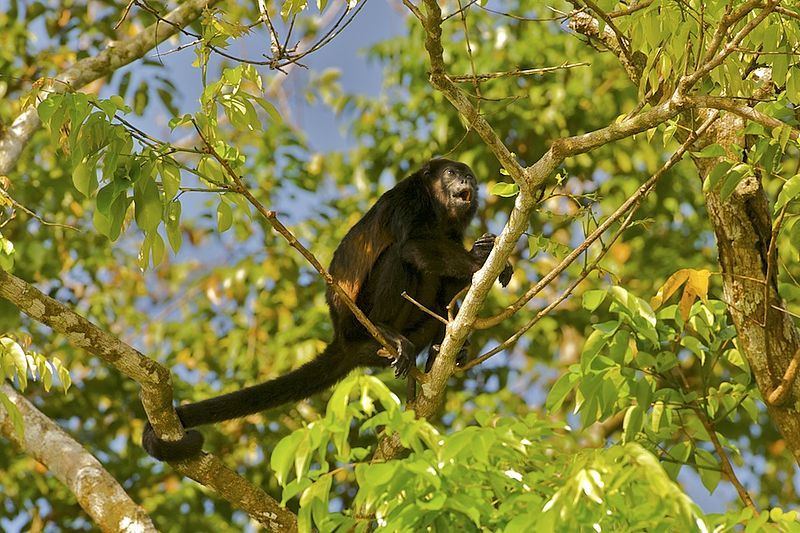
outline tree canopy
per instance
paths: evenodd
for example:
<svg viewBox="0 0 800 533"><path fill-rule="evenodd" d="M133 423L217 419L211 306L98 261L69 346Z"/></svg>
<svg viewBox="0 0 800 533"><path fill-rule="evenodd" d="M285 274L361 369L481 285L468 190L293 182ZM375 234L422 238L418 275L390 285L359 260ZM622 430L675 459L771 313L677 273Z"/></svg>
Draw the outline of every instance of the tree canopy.
<svg viewBox="0 0 800 533"><path fill-rule="evenodd" d="M363 10L367 0L255 3L212 0L112 3L84 0L47 3L11 0L0 21L0 413L0 483L0 528L11 531L75 529L239 531L245 529L344 531L673 531L800 531L796 507L800 497L800 281L800 1L614 0L571 2L405 0L391 4L402 32L378 39L363 54L383 72L380 92L341 74L348 57L316 57L348 34L376 34ZM325 300L326 285L338 286L326 269L338 242L381 194L435 156L470 164L481 186L481 205L465 246L487 231L499 234L493 252L445 321L448 331L432 369L398 381L390 371L356 371L324 395L204 429L206 454L170 465L150 458L138 444L148 419L161 438L176 440L184 433L172 403L201 400L284 374L321 353L333 333ZM314 130L332 115L346 142L325 143L340 132ZM508 289L494 283L509 259L515 271ZM470 358L459 367L455 359L464 345Z"/></svg>

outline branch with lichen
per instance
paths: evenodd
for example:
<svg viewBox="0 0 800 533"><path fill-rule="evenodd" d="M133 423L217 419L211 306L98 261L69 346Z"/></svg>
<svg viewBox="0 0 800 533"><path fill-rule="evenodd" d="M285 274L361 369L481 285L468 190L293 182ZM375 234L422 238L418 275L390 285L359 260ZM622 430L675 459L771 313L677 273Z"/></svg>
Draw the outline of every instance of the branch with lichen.
<svg viewBox="0 0 800 533"><path fill-rule="evenodd" d="M46 467L49 472L73 493L79 505L102 531L139 531L148 533L157 531L150 518L144 510L132 500L122 487L94 456L6 382L0 384L0 390L16 408L23 422L24 432L21 436L15 429L10 415L0 403L0 434L16 445L26 454Z"/></svg>
<svg viewBox="0 0 800 533"><path fill-rule="evenodd" d="M180 440L185 432L172 405L172 384L169 370L62 304L46 295L30 284L0 268L0 297L5 298L32 319L65 336L72 345L100 358L116 368L127 377L137 382L141 387L141 400L149 419L159 435L170 440ZM272 530L296 530L296 517L260 488L252 484L231 470L214 455L204 454L198 457L172 464L176 471L214 490L223 498Z"/></svg>

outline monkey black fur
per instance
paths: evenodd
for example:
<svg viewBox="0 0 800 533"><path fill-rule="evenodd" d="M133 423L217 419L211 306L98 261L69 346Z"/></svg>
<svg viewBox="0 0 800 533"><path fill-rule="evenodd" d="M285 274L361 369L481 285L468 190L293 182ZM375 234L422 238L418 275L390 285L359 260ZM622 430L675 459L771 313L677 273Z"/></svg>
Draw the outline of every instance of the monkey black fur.
<svg viewBox="0 0 800 533"><path fill-rule="evenodd" d="M444 325L401 296L404 291L428 309L445 316L449 301L471 281L472 276L484 263L494 245L495 235L486 234L477 240L469 252L463 248L464 232L477 210L477 180L468 165L444 159L434 159L385 193L349 231L334 253L329 271L350 297L397 349L398 358L390 360L377 354L380 347L329 286L327 300L334 329L334 339L317 358L278 378L213 398L176 407L183 427L189 428L242 417L290 402L297 402L330 387L357 367L393 365L397 377L405 376L421 349L429 347L428 364L429 368L444 336ZM203 436L192 429L179 441L160 440L148 422L142 438L143 447L153 457L167 462L196 456L202 450ZM499 279L504 287L509 281L513 270L508 264Z"/></svg>

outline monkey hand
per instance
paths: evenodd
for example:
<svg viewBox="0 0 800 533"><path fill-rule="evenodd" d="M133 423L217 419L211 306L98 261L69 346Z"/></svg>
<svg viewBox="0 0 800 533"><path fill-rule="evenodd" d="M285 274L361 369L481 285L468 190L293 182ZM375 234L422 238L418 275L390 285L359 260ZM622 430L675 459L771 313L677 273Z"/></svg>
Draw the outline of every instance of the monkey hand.
<svg viewBox="0 0 800 533"><path fill-rule="evenodd" d="M493 233L485 233L473 243L472 249L469 253L480 263L481 267L488 257L494 245L496 237Z"/></svg>
<svg viewBox="0 0 800 533"><path fill-rule="evenodd" d="M494 245L496 238L495 234L486 233L475 241L472 248L471 253L475 258L479 260L481 265L485 262ZM510 281L513 273L513 268L508 261L500 274L498 279L503 287L506 287Z"/></svg>
<svg viewBox="0 0 800 533"><path fill-rule="evenodd" d="M196 456L201 453L204 439L200 432L193 430L186 431L182 439L178 441L170 441L164 440L158 437L150 423L147 421L142 437L142 445L146 452L153 457L162 461L178 461L190 458Z"/></svg>

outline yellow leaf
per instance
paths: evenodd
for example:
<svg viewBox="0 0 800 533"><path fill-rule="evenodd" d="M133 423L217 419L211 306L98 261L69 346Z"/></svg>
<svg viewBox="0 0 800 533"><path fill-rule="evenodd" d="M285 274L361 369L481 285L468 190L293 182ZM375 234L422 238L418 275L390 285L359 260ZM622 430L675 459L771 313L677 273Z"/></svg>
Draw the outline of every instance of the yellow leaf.
<svg viewBox="0 0 800 533"><path fill-rule="evenodd" d="M691 286L696 294L705 303L707 303L709 280L711 272L707 270L698 270L690 269L687 287Z"/></svg>
<svg viewBox="0 0 800 533"><path fill-rule="evenodd" d="M690 269L681 269L670 276L658 291L656 295L651 300L651 307L655 310L674 293L689 277Z"/></svg>
<svg viewBox="0 0 800 533"><path fill-rule="evenodd" d="M706 304L707 298L709 279L711 272L707 270L700 270L688 269L688 279L679 304L679 307L683 321L688 320L693 303L698 297Z"/></svg>
<svg viewBox="0 0 800 533"><path fill-rule="evenodd" d="M679 303L679 308L681 316L684 321L688 320L691 310L691 308L697 295L694 290L691 286L687 284L686 288L685 288Z"/></svg>

